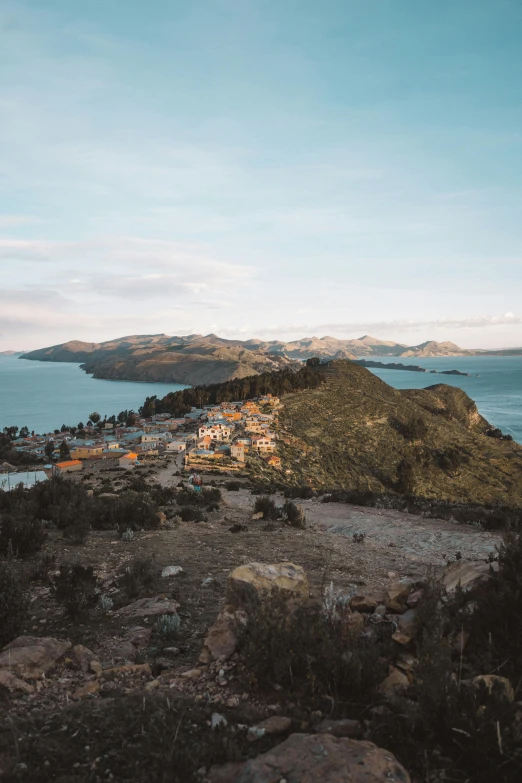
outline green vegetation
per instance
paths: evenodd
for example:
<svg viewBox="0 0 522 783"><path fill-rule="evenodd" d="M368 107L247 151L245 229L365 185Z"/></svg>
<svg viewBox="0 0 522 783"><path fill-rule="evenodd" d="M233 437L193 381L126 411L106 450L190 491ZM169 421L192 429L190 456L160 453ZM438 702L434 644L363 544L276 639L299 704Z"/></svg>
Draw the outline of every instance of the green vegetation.
<svg viewBox="0 0 522 783"><path fill-rule="evenodd" d="M27 616L28 604L27 597L18 578L9 563L0 561L0 649L11 641L18 635Z"/></svg>
<svg viewBox="0 0 522 783"><path fill-rule="evenodd" d="M395 494L462 503L501 504L517 507L522 504L522 449L513 442L488 437L489 424L479 414L473 401L459 389L439 384L423 390L395 390L365 369L352 362L339 360L320 367L327 382L285 398L279 418L281 434L280 449L288 483L321 491L341 490L379 495Z"/></svg>
<svg viewBox="0 0 522 783"><path fill-rule="evenodd" d="M59 573L52 579L52 588L53 594L58 603L62 605L67 615L73 620L85 620L96 606L99 598L99 582L91 566L86 567L77 562L71 565L65 564L60 565Z"/></svg>

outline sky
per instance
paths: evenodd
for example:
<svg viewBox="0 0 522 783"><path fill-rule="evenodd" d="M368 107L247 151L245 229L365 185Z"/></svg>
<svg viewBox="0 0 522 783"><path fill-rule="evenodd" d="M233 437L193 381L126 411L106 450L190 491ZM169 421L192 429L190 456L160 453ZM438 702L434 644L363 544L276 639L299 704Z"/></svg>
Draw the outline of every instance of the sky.
<svg viewBox="0 0 522 783"><path fill-rule="evenodd" d="M130 334L214 334L237 338L293 339L308 336L357 337L365 333L414 345L427 339L451 340L465 347L522 346L522 9L520 0L213 0L25 0L1 0L0 17L0 350L28 350L75 339L97 342Z"/></svg>

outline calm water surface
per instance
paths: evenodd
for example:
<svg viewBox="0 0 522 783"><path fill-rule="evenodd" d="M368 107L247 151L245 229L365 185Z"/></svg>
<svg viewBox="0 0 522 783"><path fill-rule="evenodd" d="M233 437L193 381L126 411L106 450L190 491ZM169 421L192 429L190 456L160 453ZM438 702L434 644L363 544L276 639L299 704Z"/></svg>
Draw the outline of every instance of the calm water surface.
<svg viewBox="0 0 522 783"><path fill-rule="evenodd" d="M137 411L147 396L155 395L162 397L170 391L186 388L185 385L166 383L144 383L120 381L110 381L95 379L83 372L77 364L30 361L14 357L0 357L0 430L5 426L26 426L38 433L53 431L63 424L76 425L81 421L86 422L91 412L96 411L103 415L118 414L121 410L130 409Z"/></svg>
<svg viewBox="0 0 522 783"><path fill-rule="evenodd" d="M382 362L397 362L416 365L431 370L448 370L457 369L463 372L470 373L470 377L459 376L430 375L398 370L370 369L376 375L390 385L397 389L414 388L425 388L433 384L444 383L461 388L475 401L481 414L493 425L500 428L504 433L512 435L515 440L522 443L522 357L473 356L469 357L440 357L425 359L416 357L408 358L371 357Z"/></svg>
<svg viewBox="0 0 522 783"><path fill-rule="evenodd" d="M140 383L98 380L86 374L75 364L28 361L13 357L0 357L0 429L7 425L27 426L37 432L52 431L63 423L72 424L87 420L90 412L95 410L102 414L110 415L124 409L137 409L148 395L164 396L168 392L186 387L178 384L158 383ZM395 388L423 388L441 382L462 388L477 403L480 413L492 424L522 443L522 357L439 357L430 359L412 358L372 357L380 361L419 365L427 369L448 370L455 369L470 373L470 377L435 375L393 370L372 369L373 373Z"/></svg>

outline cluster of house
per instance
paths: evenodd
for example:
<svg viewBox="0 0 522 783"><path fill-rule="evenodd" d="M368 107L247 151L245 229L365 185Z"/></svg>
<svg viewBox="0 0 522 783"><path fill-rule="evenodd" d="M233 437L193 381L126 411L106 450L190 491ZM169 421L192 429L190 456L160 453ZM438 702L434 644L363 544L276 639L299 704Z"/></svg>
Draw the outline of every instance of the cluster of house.
<svg viewBox="0 0 522 783"><path fill-rule="evenodd" d="M54 453L44 469L47 474L63 474L83 470L85 460L109 460L121 467L132 468L146 457L172 453L183 454L185 466L203 465L209 462L238 467L243 463L249 450L257 452L273 466L280 467L280 458L275 455L275 435L271 428L275 421L280 400L270 394L255 400L232 402L193 409L182 418L173 418L168 414L158 414L151 418L137 418L133 427L106 423L101 426L85 428L86 438L79 438L67 431L45 436L33 435L13 441L12 445L17 450L40 459L48 455L50 440L54 445ZM67 445L69 455L67 459L60 459L60 447L64 441Z"/></svg>

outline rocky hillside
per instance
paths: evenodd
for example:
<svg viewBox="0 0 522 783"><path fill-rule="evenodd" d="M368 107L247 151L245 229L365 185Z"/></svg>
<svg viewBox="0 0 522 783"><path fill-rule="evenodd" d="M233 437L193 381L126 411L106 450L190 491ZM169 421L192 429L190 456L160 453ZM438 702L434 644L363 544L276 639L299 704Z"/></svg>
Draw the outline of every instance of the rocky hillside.
<svg viewBox="0 0 522 783"><path fill-rule="evenodd" d="M286 396L280 418L284 467L288 478L298 483L309 483L312 487L337 488L377 492L397 492L462 502L505 503L520 506L522 499L522 448L514 442L491 437L492 428L478 412L475 404L462 390L442 384L422 390L395 390L365 369L351 362L336 361L331 364L327 382L318 388Z"/></svg>
<svg viewBox="0 0 522 783"><path fill-rule="evenodd" d="M185 337L170 337L166 335L132 336L97 344L75 341L25 354L23 358L42 361L64 361L81 363L84 370L95 377L114 380L151 381L182 383L189 385L219 383L235 378L241 378L297 365L292 359L281 355L273 355L264 350L248 348L240 341L224 340L213 335L206 336L192 335Z"/></svg>

